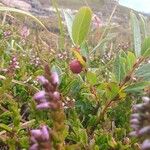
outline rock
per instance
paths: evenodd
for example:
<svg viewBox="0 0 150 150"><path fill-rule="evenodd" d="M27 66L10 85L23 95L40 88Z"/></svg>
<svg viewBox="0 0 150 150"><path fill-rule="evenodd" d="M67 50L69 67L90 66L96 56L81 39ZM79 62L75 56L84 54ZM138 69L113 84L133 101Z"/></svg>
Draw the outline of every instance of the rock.
<svg viewBox="0 0 150 150"><path fill-rule="evenodd" d="M20 9L27 11L30 11L32 7L29 3L19 0L1 0L2 3L8 6Z"/></svg>

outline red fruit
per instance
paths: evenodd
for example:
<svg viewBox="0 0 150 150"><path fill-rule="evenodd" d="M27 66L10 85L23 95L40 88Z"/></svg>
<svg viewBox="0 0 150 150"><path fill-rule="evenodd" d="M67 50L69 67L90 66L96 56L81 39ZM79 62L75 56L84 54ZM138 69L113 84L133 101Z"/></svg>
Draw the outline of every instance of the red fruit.
<svg viewBox="0 0 150 150"><path fill-rule="evenodd" d="M83 67L81 63L76 59L75 59L71 61L69 65L70 67L70 69L73 73L78 74L82 71Z"/></svg>
<svg viewBox="0 0 150 150"><path fill-rule="evenodd" d="M59 92L55 91L53 94L54 101L55 100L60 100L60 96L61 97Z"/></svg>

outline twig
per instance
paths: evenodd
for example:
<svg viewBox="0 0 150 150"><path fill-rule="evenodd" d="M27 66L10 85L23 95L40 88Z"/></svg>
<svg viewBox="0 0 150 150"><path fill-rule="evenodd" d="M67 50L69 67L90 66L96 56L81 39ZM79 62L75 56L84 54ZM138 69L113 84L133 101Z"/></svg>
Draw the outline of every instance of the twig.
<svg viewBox="0 0 150 150"><path fill-rule="evenodd" d="M98 117L98 118L95 124L92 128L92 132L93 132L101 120L102 119L104 118L105 114L106 114L108 109L112 104L114 102L120 99L118 99L119 97L119 92L114 98L107 102L107 103L102 111ZM140 64L144 61L144 58L142 57L138 59L138 61L134 64L132 69L125 78L121 84L120 82L120 89L122 89L122 88L126 83L130 81L133 74L136 68L138 68Z"/></svg>

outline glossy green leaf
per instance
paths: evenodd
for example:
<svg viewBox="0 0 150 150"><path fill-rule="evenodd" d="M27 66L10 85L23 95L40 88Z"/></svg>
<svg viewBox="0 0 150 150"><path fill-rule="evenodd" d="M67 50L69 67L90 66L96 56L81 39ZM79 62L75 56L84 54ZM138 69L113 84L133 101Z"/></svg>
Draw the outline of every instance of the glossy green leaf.
<svg viewBox="0 0 150 150"><path fill-rule="evenodd" d="M120 88L119 88L118 84L111 82L113 83L110 83L106 84L106 90L105 88L106 94L107 99L112 99L116 97L116 96L119 92Z"/></svg>
<svg viewBox="0 0 150 150"><path fill-rule="evenodd" d="M148 49L147 49L143 55L145 57L149 57L150 55L150 48Z"/></svg>
<svg viewBox="0 0 150 150"><path fill-rule="evenodd" d="M85 61L88 61L89 57L89 52L88 45L85 41L83 44L82 42L81 49L81 55L85 57L87 60Z"/></svg>
<svg viewBox="0 0 150 150"><path fill-rule="evenodd" d="M140 25L138 20L136 16L132 11L131 14L131 23L133 35L134 44L134 48L136 56L137 57L141 56L141 36Z"/></svg>
<svg viewBox="0 0 150 150"><path fill-rule="evenodd" d="M139 78L141 78L147 81L150 81L150 64L146 64L142 65L136 72L135 75Z"/></svg>
<svg viewBox="0 0 150 150"><path fill-rule="evenodd" d="M92 16L92 12L90 8L88 7L82 7L76 15L74 21L73 20L72 32L72 36L74 43L74 44L79 45L81 45L83 43L87 36L90 28Z"/></svg>
<svg viewBox="0 0 150 150"><path fill-rule="evenodd" d="M132 52L128 52L127 57L127 70L130 71L135 63L136 62L136 58L134 54Z"/></svg>
<svg viewBox="0 0 150 150"><path fill-rule="evenodd" d="M73 16L69 13L66 11L64 11L64 15L67 27L69 35L73 43L72 32L72 28L74 17L75 16Z"/></svg>
<svg viewBox="0 0 150 150"><path fill-rule="evenodd" d="M91 72L87 72L87 80L91 85L95 85L97 82L97 75L95 73Z"/></svg>
<svg viewBox="0 0 150 150"><path fill-rule="evenodd" d="M118 82L119 84L125 76L126 74L125 63L126 65L126 59L122 57L119 55L118 55L115 60L114 65L114 73L115 77Z"/></svg>
<svg viewBox="0 0 150 150"><path fill-rule="evenodd" d="M145 39L144 40L142 46L142 52L141 50L142 56L146 57L150 56L150 37L149 37Z"/></svg>
<svg viewBox="0 0 150 150"><path fill-rule="evenodd" d="M128 86L125 90L125 91L130 93L135 92L139 92L143 90L148 86L150 85L150 82L139 82Z"/></svg>
<svg viewBox="0 0 150 150"><path fill-rule="evenodd" d="M141 14L139 14L141 25L142 32L144 36L145 39L148 35L147 28L148 30L146 17Z"/></svg>

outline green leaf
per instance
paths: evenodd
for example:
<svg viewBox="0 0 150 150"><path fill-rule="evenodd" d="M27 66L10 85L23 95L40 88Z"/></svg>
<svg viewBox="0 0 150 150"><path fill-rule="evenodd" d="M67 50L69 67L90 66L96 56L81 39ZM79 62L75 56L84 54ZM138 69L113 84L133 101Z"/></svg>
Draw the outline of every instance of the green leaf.
<svg viewBox="0 0 150 150"><path fill-rule="evenodd" d="M27 149L29 144L29 140L28 137L25 136L19 139L19 141L20 145L24 148L26 148L22 150L24 150Z"/></svg>
<svg viewBox="0 0 150 150"><path fill-rule="evenodd" d="M138 20L136 16L132 11L131 14L131 23L133 34L134 39L133 37L134 43L134 48L136 56L137 57L141 56L141 36L140 25Z"/></svg>
<svg viewBox="0 0 150 150"><path fill-rule="evenodd" d="M5 112L1 114L0 113L0 118L5 117L10 117L12 113L9 111L7 111Z"/></svg>
<svg viewBox="0 0 150 150"><path fill-rule="evenodd" d="M97 77L95 73L91 72L87 72L87 80L91 85L95 85L97 82Z"/></svg>
<svg viewBox="0 0 150 150"><path fill-rule="evenodd" d="M150 81L150 64L146 64L142 65L136 72L135 75L139 78L141 78L147 81Z"/></svg>
<svg viewBox="0 0 150 150"><path fill-rule="evenodd" d="M79 129L80 142L83 144L87 144L88 140L88 137L85 129Z"/></svg>
<svg viewBox="0 0 150 150"><path fill-rule="evenodd" d="M117 94L118 94L120 89L119 88L118 84L116 83L112 83L114 82L106 84L106 90L105 88L106 94L107 99L111 99L115 98Z"/></svg>
<svg viewBox="0 0 150 150"><path fill-rule="evenodd" d="M85 57L87 60L85 61L88 61L89 57L89 52L88 45L85 41L83 44L82 42L81 49L81 55Z"/></svg>
<svg viewBox="0 0 150 150"><path fill-rule="evenodd" d="M73 16L66 11L64 11L64 15L67 27L69 34L70 37L73 43L72 31L73 19L74 21L74 16Z"/></svg>
<svg viewBox="0 0 150 150"><path fill-rule="evenodd" d="M0 125L0 129L10 132L13 130L7 125L1 123Z"/></svg>
<svg viewBox="0 0 150 150"><path fill-rule="evenodd" d="M134 54L132 52L128 52L127 57L127 70L130 71L135 63L136 62L136 58Z"/></svg>
<svg viewBox="0 0 150 150"><path fill-rule="evenodd" d="M40 69L35 72L34 73L34 77L36 77L45 73L44 72L42 69Z"/></svg>
<svg viewBox="0 0 150 150"><path fill-rule="evenodd" d="M148 34L147 29L148 29L147 24L146 17L141 14L139 14L141 23L141 28L143 32L144 36L145 39L148 35L147 32Z"/></svg>
<svg viewBox="0 0 150 150"><path fill-rule="evenodd" d="M118 55L115 60L114 65L114 73L115 77L118 82L119 84L125 76L126 74L125 66L126 62L126 59L122 57L119 55Z"/></svg>
<svg viewBox="0 0 150 150"><path fill-rule="evenodd" d="M125 91L130 93L135 92L139 92L143 90L148 86L150 85L150 82L139 82L128 86L125 90Z"/></svg>
<svg viewBox="0 0 150 150"><path fill-rule="evenodd" d="M74 44L79 45L81 45L83 43L87 36L89 31L92 17L92 12L90 8L88 7L82 7L76 15L74 21L73 20L72 32L72 36L74 43Z"/></svg>
<svg viewBox="0 0 150 150"><path fill-rule="evenodd" d="M150 55L150 48L148 49L147 49L143 55L145 57L149 57Z"/></svg>
<svg viewBox="0 0 150 150"><path fill-rule="evenodd" d="M142 51L141 52L142 56L146 57L150 56L150 37L146 38L145 38L142 45Z"/></svg>

